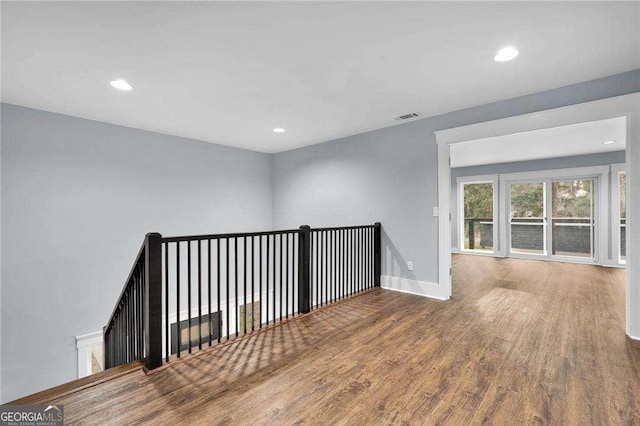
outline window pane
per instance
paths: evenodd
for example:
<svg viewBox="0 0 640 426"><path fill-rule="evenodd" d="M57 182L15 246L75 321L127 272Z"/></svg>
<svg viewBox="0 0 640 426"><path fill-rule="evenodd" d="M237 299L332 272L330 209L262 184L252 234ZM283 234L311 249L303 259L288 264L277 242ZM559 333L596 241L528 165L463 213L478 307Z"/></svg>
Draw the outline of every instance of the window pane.
<svg viewBox="0 0 640 426"><path fill-rule="evenodd" d="M593 215L593 196L592 192L593 180L582 180L552 181L552 251L553 255L581 257L593 257L594 237L595 233Z"/></svg>
<svg viewBox="0 0 640 426"><path fill-rule="evenodd" d="M464 220L463 233L464 249L469 250L493 251L493 202L494 192L493 183L471 183L463 185L464 190L463 194L464 198Z"/></svg>
<svg viewBox="0 0 640 426"><path fill-rule="evenodd" d="M545 184L541 182L532 183L510 184L510 212L511 252L524 253L545 254L546 241L545 230L546 225L544 217L545 211L544 198Z"/></svg>
<svg viewBox="0 0 640 426"><path fill-rule="evenodd" d="M619 175L620 203L620 216L619 220L620 240L620 261L626 261L626 172L620 172Z"/></svg>

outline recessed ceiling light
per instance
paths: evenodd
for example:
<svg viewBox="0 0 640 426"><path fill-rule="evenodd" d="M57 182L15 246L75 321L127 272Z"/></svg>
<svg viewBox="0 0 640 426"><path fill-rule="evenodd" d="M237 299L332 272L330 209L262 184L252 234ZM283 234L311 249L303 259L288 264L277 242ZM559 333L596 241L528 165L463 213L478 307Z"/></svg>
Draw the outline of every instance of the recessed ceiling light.
<svg viewBox="0 0 640 426"><path fill-rule="evenodd" d="M506 47L502 49L494 56L494 60L500 62L504 62L509 61L517 57L519 53L519 52L516 48L512 47Z"/></svg>
<svg viewBox="0 0 640 426"><path fill-rule="evenodd" d="M608 141L604 141L603 144L606 145L610 145L615 143L617 141L613 140L606 140Z"/></svg>
<svg viewBox="0 0 640 426"><path fill-rule="evenodd" d="M284 133L286 130L283 128L274 128L273 131L275 133Z"/></svg>
<svg viewBox="0 0 640 426"><path fill-rule="evenodd" d="M122 79L118 79L110 82L111 86L117 89L125 91L128 91L132 90L132 86L126 81Z"/></svg>

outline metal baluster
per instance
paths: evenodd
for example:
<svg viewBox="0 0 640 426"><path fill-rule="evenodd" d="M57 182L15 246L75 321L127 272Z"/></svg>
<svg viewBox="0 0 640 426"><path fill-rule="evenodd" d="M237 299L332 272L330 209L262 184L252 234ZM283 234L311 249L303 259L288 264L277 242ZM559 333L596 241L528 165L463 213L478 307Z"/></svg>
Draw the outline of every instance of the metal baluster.
<svg viewBox="0 0 640 426"><path fill-rule="evenodd" d="M350 230L346 228L345 233L346 244L345 248L346 272L346 276L345 297L348 297L350 293L351 283L351 247Z"/></svg>
<svg viewBox="0 0 640 426"><path fill-rule="evenodd" d="M243 280L244 300L243 298L244 310L243 317L244 333L246 336L247 332L247 274L247 237L245 236L243 240Z"/></svg>
<svg viewBox="0 0 640 426"><path fill-rule="evenodd" d="M315 242L315 268L316 272L315 277L315 286L316 290L315 297L315 307L319 306L320 302L319 293L319 281L320 277L319 272L319 232L313 232L313 238Z"/></svg>
<svg viewBox="0 0 640 426"><path fill-rule="evenodd" d="M207 239L207 267L208 297L208 328L209 332L208 341L210 347L212 344L212 334L213 330L212 325L212 300L211 293L212 289L211 284L211 255L212 257L211 250L211 239Z"/></svg>
<svg viewBox="0 0 640 426"><path fill-rule="evenodd" d="M324 285L325 275L324 270L326 262L325 259L324 254L326 246L325 243L326 235L324 231L320 231L320 306L324 306Z"/></svg>
<svg viewBox="0 0 640 426"><path fill-rule="evenodd" d="M279 318L282 322L283 304L283 248L283 235L281 232L279 235L280 256L279 257L280 261L279 264L279 273L280 277L279 282Z"/></svg>
<svg viewBox="0 0 640 426"><path fill-rule="evenodd" d="M269 323L269 279L270 273L269 275L270 257L270 236L266 234L266 263L265 261L266 269L266 273L265 278L266 286L265 309L265 313L266 325L270 324Z"/></svg>
<svg viewBox="0 0 640 426"><path fill-rule="evenodd" d="M355 270L355 284L356 282L355 294L359 293L360 289L360 283L359 272L360 268L359 255L360 246L359 241L359 229L354 229L355 239L355 248L354 252L355 264L356 269Z"/></svg>
<svg viewBox="0 0 640 426"><path fill-rule="evenodd" d="M359 264L358 260L359 242L358 236L359 230L356 228L353 229L354 237L354 250L353 254L354 260L354 294L357 294L359 291Z"/></svg>
<svg viewBox="0 0 640 426"><path fill-rule="evenodd" d="M138 317L138 320L136 326L136 335L137 339L136 344L138 348L138 354L140 359L144 359L143 346L143 338L142 334L143 320L142 312L143 294L140 280L134 277L134 283L138 296L136 308Z"/></svg>
<svg viewBox="0 0 640 426"><path fill-rule="evenodd" d="M134 352L133 341L134 337L133 329L134 325L133 312L132 310L133 306L133 294L131 282L128 285L127 309L128 321L127 326L128 330L127 337L127 342L129 350L129 361L133 360L135 355Z"/></svg>
<svg viewBox="0 0 640 426"><path fill-rule="evenodd" d="M180 242L176 242L176 326L177 348L177 357L180 358L181 346L181 341L180 318Z"/></svg>
<svg viewBox="0 0 640 426"><path fill-rule="evenodd" d="M342 282L341 278L342 268L341 250L342 238L342 230L338 229L336 232L336 300L341 300L341 286Z"/></svg>
<svg viewBox="0 0 640 426"><path fill-rule="evenodd" d="M363 276L362 272L363 263L362 259L363 243L362 228L359 228L358 231L359 244L357 253L358 257L358 284L359 292L362 292L363 288Z"/></svg>
<svg viewBox="0 0 640 426"><path fill-rule="evenodd" d="M285 311L286 315L285 316L288 320L289 310L289 235L288 233L284 235L285 239L285 267L286 271L285 276L286 277L285 282Z"/></svg>
<svg viewBox="0 0 640 426"><path fill-rule="evenodd" d="M125 347L124 348L125 362L129 362L130 354L130 348L128 343L129 339L129 324L130 320L129 315L129 305L128 301L129 297L128 288L124 295L124 304L123 308L124 316L124 323L123 321L124 329L124 343Z"/></svg>
<svg viewBox="0 0 640 426"><path fill-rule="evenodd" d="M327 305L332 301L332 272L333 268L331 248L333 243L333 234L330 229L327 233L327 282L328 287L327 292Z"/></svg>
<svg viewBox="0 0 640 426"><path fill-rule="evenodd" d="M359 281L358 277L359 269L358 254L359 246L358 235L358 231L357 227L352 229L353 235L353 250L354 274L354 285L353 294L357 294L359 290Z"/></svg>
<svg viewBox="0 0 640 426"><path fill-rule="evenodd" d="M344 283L343 278L344 271L343 252L343 230L338 230L338 244L337 248L338 268L338 300L341 300L343 296L343 287Z"/></svg>
<svg viewBox="0 0 640 426"><path fill-rule="evenodd" d="M347 265L345 259L345 252L346 254L345 246L346 242L345 235L345 230L341 229L339 232L340 238L340 247L339 251L340 261L340 273L339 271L340 279L340 287L339 291L340 295L340 299L343 299L345 297L346 275L346 271Z"/></svg>
<svg viewBox="0 0 640 426"><path fill-rule="evenodd" d="M337 267L338 269L337 260L337 245L338 231L334 229L332 238L333 244L332 252L333 266L333 302L337 301Z"/></svg>
<svg viewBox="0 0 640 426"><path fill-rule="evenodd" d="M368 276L369 288L373 288L373 278L372 267L373 263L372 259L373 251L373 231L370 227L368 230L368 239L369 237L368 247L369 251L368 256Z"/></svg>
<svg viewBox="0 0 640 426"><path fill-rule="evenodd" d="M229 262L230 252L230 248L229 246L230 242L230 238L226 238L226 254L225 258L226 264L226 307L226 314L227 333L226 335L228 341L230 337L230 276L229 272L230 268Z"/></svg>
<svg viewBox="0 0 640 426"><path fill-rule="evenodd" d="M369 229L368 227L364 229L364 255L363 253L364 261L364 269L365 289L369 289L370 288L369 283L369 273L368 275L369 259L368 255L369 253Z"/></svg>
<svg viewBox="0 0 640 426"><path fill-rule="evenodd" d="M133 280L129 288L129 299L127 302L127 308L129 312L129 335L127 338L129 345L129 356L131 357L130 361L134 360L136 356L134 342L135 344L135 334L134 329L135 325L134 310L135 306L133 300Z"/></svg>
<svg viewBox="0 0 640 426"><path fill-rule="evenodd" d="M118 322L118 314L116 314L114 319L113 320L113 331L114 337L113 335L114 345L113 343L114 351L114 361L113 366L117 365L120 361L119 357L120 355L120 349L119 344L120 336L118 336L118 328L120 325Z"/></svg>
<svg viewBox="0 0 640 426"><path fill-rule="evenodd" d="M276 265L277 249L276 244L277 240L275 234L273 234L273 247L272 270L272 281L273 285L272 314L272 321L275 325L276 319Z"/></svg>
<svg viewBox="0 0 640 426"><path fill-rule="evenodd" d="M166 362L169 362L170 349L169 346L169 265L169 244L164 242L165 250L165 358ZM137 297L137 301L136 306L138 309L139 305L140 293L136 288ZM137 349L137 356L140 360L142 357L139 351L139 346ZM140 322L140 319L138 315L137 321Z"/></svg>
<svg viewBox="0 0 640 426"><path fill-rule="evenodd" d="M298 286L298 276L297 272L298 258L298 233L294 233L296 234L292 234L292 269L292 315L294 318L299 308L297 305L296 290Z"/></svg>
<svg viewBox="0 0 640 426"><path fill-rule="evenodd" d="M217 339L218 343L221 343L221 337L222 329L221 325L222 317L221 319L222 312L220 308L221 302L221 275L220 242L220 238L216 239L216 243L217 251L216 249L217 267L216 272L217 278L216 307L217 318L216 329Z"/></svg>
<svg viewBox="0 0 640 426"><path fill-rule="evenodd" d="M255 312L254 308L255 300L254 276L255 264L255 237L252 236L251 239L251 314L252 312L251 318L252 322L251 327L252 333L255 329Z"/></svg>
<svg viewBox="0 0 640 426"><path fill-rule="evenodd" d="M142 260L141 261L139 268L139 279L141 283L142 289L142 294L145 294L146 285L145 282L145 273L144 264ZM143 299L142 308L142 318L144 318L145 308L145 304ZM144 336L144 321L142 321L142 326L141 328L143 336ZM147 351L144 351L144 357L146 357L148 353L148 349ZM144 350L144 338L143 338L142 342L143 348Z"/></svg>
<svg viewBox="0 0 640 426"><path fill-rule="evenodd" d="M236 236L234 239L234 286L235 310L234 314L236 330L235 334L237 338L239 335L239 315L238 302L239 304L238 297L238 239Z"/></svg>
<svg viewBox="0 0 640 426"><path fill-rule="evenodd" d="M119 332L118 330L119 340L119 365L124 364L124 349L125 347L123 339L124 335L124 320L123 313L122 308L123 310L123 306L121 303L120 307L120 311L118 316Z"/></svg>
<svg viewBox="0 0 640 426"><path fill-rule="evenodd" d="M198 346L199 350L202 350L202 293L201 264L201 240L198 240L198 259L197 263L198 269L198 332L199 344Z"/></svg>
<svg viewBox="0 0 640 426"><path fill-rule="evenodd" d="M262 293L262 279L263 275L262 262L263 257L262 256L262 245L263 237L259 235L259 291L260 313L260 319L259 328L262 328L262 322L263 324L262 317L262 300L263 302Z"/></svg>
<svg viewBox="0 0 640 426"><path fill-rule="evenodd" d="M192 343L191 326L192 328L191 309L192 304L191 302L192 282L191 277L192 273L191 262L191 241L187 241L187 263L188 267L187 271L188 293L187 291L188 303L187 313L188 319L188 353L191 354L192 352Z"/></svg>
<svg viewBox="0 0 640 426"><path fill-rule="evenodd" d="M327 294L327 304L331 303L332 299L332 294L333 280L332 282L333 274L332 272L333 268L332 248L333 242L333 231L328 229L327 234L327 287L328 285Z"/></svg>
<svg viewBox="0 0 640 426"><path fill-rule="evenodd" d="M352 262L352 288L351 295L354 295L357 291L357 260L356 256L357 250L357 230L351 228L352 240L352 248L351 252Z"/></svg>
<svg viewBox="0 0 640 426"><path fill-rule="evenodd" d="M324 295L323 299L325 304L329 304L330 294L330 255L329 251L330 241L330 231L324 231L324 272L323 276L324 280Z"/></svg>

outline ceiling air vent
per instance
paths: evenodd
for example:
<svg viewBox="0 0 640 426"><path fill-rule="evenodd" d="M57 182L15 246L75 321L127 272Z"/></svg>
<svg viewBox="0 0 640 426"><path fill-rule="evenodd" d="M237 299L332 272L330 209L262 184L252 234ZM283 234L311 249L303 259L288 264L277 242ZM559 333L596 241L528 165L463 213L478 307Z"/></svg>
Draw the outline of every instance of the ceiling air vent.
<svg viewBox="0 0 640 426"><path fill-rule="evenodd" d="M397 121L401 121L413 119L418 117L421 115L417 112L412 112L414 113L404 114L399 116L395 118Z"/></svg>

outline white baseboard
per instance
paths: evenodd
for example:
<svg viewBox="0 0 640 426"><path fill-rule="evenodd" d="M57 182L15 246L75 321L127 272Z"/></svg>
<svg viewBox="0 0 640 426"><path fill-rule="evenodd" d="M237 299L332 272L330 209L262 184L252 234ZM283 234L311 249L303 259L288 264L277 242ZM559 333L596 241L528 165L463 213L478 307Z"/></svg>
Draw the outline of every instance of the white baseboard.
<svg viewBox="0 0 640 426"><path fill-rule="evenodd" d="M383 275L381 278L381 287L385 289L432 298L442 300L447 300L450 298L448 293L444 286L434 283L407 279L405 278Z"/></svg>

